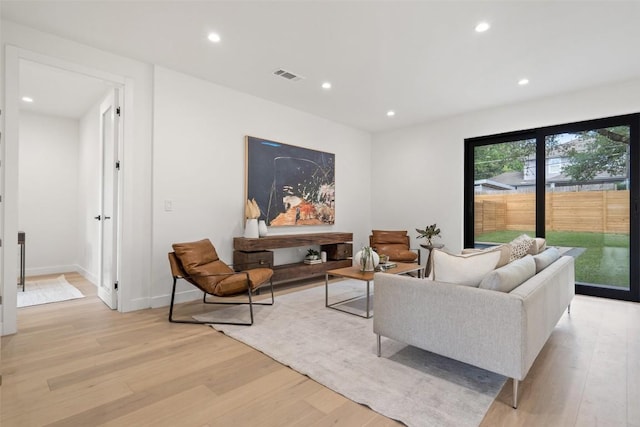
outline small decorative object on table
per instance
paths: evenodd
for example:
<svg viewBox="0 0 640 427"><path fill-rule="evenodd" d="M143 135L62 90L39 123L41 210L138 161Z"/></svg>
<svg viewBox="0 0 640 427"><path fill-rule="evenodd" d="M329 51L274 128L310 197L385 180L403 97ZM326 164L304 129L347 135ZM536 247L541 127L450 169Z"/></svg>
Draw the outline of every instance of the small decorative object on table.
<svg viewBox="0 0 640 427"><path fill-rule="evenodd" d="M319 251L318 251L314 249L308 249L307 254L305 257L304 262L306 264L317 264L322 263L322 260L321 260Z"/></svg>
<svg viewBox="0 0 640 427"><path fill-rule="evenodd" d="M265 220L259 220L258 223L259 237L264 237L268 235L268 231L267 226Z"/></svg>
<svg viewBox="0 0 640 427"><path fill-rule="evenodd" d="M435 223L428 226L424 230L418 229L415 230L420 234L416 237L419 239L422 238L426 238L426 245L420 245L424 247L432 246L432 239L436 237L440 237L440 230Z"/></svg>
<svg viewBox="0 0 640 427"><path fill-rule="evenodd" d="M244 235L245 238L258 238L259 236L258 219L260 215L260 210L255 199L246 201L245 210L245 217L246 219Z"/></svg>
<svg viewBox="0 0 640 427"><path fill-rule="evenodd" d="M366 246L354 256L354 260L355 264L359 266L361 271L374 271L380 260L379 255L370 246Z"/></svg>

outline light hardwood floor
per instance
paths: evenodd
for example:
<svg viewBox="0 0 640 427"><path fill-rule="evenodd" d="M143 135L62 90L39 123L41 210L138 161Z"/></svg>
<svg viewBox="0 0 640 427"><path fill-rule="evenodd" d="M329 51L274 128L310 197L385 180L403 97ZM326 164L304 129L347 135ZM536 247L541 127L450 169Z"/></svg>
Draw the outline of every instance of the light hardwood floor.
<svg viewBox="0 0 640 427"><path fill-rule="evenodd" d="M5 426L142 426L146 425L161 426L396 426L400 424L353 402L207 326L171 324L166 320L167 308L144 310L123 314L109 310L96 296L95 287L77 274L69 273L66 278L81 290L88 298L17 310L19 334L2 338L1 369L3 381L0 391L0 425ZM570 317L564 316L521 387L520 408L514 411L509 405L511 386L509 381L487 413L481 426L640 426L640 305L629 303L577 296ZM204 310L200 303L188 303L179 305L179 312L189 315ZM278 287L279 294L317 285L317 281L300 287Z"/></svg>

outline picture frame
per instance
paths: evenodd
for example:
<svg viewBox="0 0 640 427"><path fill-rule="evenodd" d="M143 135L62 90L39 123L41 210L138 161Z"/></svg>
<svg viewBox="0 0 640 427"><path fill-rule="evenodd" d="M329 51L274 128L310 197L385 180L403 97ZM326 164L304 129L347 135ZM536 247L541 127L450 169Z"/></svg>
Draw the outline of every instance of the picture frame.
<svg viewBox="0 0 640 427"><path fill-rule="evenodd" d="M261 213L260 217L270 227L292 226L331 225L335 223L335 154L250 136L245 136L245 164L245 200L256 200Z"/></svg>

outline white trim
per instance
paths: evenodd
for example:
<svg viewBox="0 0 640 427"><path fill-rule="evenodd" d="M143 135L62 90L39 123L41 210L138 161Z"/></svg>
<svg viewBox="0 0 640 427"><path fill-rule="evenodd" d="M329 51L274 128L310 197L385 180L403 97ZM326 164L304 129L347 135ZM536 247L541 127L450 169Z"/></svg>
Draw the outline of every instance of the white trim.
<svg viewBox="0 0 640 427"><path fill-rule="evenodd" d="M88 271L79 265L75 265L76 269L77 272L87 280L97 287L98 279L98 277Z"/></svg>
<svg viewBox="0 0 640 427"><path fill-rule="evenodd" d="M41 267L26 269L25 271L26 277L34 276L52 274L59 274L73 272L77 272L79 267L76 265L59 265L55 266Z"/></svg>
<svg viewBox="0 0 640 427"><path fill-rule="evenodd" d="M20 49L12 46L6 46L5 53L5 107L3 153L2 167L3 197L2 210L2 239L3 243L2 256L3 291L2 318L3 327L2 335L13 334L17 332L17 303L18 251L17 239L18 225L18 143L19 121L19 71Z"/></svg>
<svg viewBox="0 0 640 427"><path fill-rule="evenodd" d="M203 296L203 292L197 289L193 289L188 291L176 292L175 299L174 303L180 303L192 301L197 300L201 300ZM166 295L152 297L150 302L152 308L166 307L170 305L171 299L171 293Z"/></svg>

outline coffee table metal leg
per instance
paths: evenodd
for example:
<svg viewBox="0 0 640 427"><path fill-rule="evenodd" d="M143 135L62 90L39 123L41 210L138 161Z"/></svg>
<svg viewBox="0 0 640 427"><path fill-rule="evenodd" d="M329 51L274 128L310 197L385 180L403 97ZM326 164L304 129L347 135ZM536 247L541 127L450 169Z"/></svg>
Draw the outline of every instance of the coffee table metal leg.
<svg viewBox="0 0 640 427"><path fill-rule="evenodd" d="M366 318L370 318L370 282L371 281L367 280L366 301Z"/></svg>
<svg viewBox="0 0 640 427"><path fill-rule="evenodd" d="M327 307L329 306L328 301L328 273L325 273L325 307Z"/></svg>

